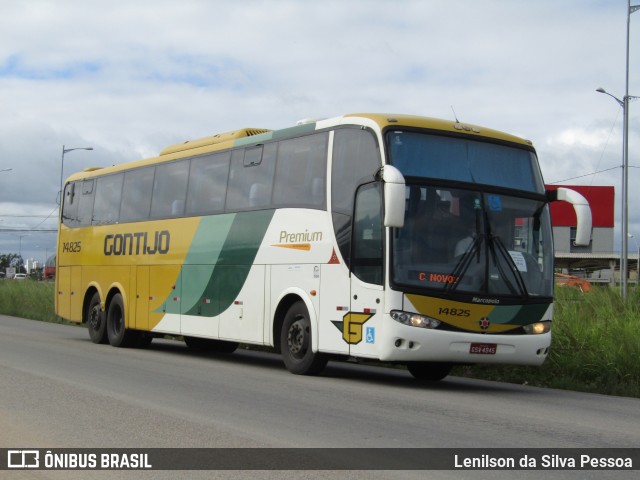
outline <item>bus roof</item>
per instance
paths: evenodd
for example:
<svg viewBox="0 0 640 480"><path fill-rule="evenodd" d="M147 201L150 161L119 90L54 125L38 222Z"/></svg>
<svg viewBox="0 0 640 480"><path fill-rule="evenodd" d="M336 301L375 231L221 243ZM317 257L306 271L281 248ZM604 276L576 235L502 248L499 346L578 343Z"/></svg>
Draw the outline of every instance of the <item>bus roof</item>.
<svg viewBox="0 0 640 480"><path fill-rule="evenodd" d="M532 143L522 138L499 131L469 124L465 124L455 121L418 116L377 113L356 113L325 119L316 119L301 121L295 126L277 130L258 128L245 128L171 145L162 150L159 156L103 168L88 168L83 171L70 176L69 181L92 177L129 168L149 165L186 157L274 139L287 138L306 133L342 125L355 125L366 126L382 131L388 128L399 127L406 127L454 133L502 141L520 145L531 148Z"/></svg>
<svg viewBox="0 0 640 480"><path fill-rule="evenodd" d="M270 132L272 130L264 129L247 128L215 135L194 140L190 140L167 147L160 152L160 155L165 155L173 153L181 152L198 148L203 147L231 142L240 138L248 137Z"/></svg>
<svg viewBox="0 0 640 480"><path fill-rule="evenodd" d="M456 133L465 133L470 135L499 140L530 147L532 146L532 142L523 138L500 131L461 122L428 117L410 115L378 114L365 113L363 114L348 114L341 118L349 119L356 117L369 119L373 121L383 130L389 127L397 126L418 128Z"/></svg>

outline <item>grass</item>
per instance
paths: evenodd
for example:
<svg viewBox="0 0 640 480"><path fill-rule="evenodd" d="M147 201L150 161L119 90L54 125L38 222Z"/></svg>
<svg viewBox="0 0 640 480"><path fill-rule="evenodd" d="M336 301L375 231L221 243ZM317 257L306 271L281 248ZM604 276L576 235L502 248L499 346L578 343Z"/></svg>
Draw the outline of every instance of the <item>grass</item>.
<svg viewBox="0 0 640 480"><path fill-rule="evenodd" d="M622 301L617 289L601 287L584 294L572 289L556 288L555 314L552 331L553 338L550 355L542 367L493 366L489 365L461 366L454 369L454 375L530 385L621 396L640 397L640 292L638 288L630 289L626 306ZM67 323L54 315L54 283L47 282L0 280L0 314L15 316L56 323Z"/></svg>
<svg viewBox="0 0 640 480"><path fill-rule="evenodd" d="M66 323L54 314L54 300L55 284L52 282L39 282L28 279L19 281L9 280L0 280L0 314L26 318L56 323Z"/></svg>

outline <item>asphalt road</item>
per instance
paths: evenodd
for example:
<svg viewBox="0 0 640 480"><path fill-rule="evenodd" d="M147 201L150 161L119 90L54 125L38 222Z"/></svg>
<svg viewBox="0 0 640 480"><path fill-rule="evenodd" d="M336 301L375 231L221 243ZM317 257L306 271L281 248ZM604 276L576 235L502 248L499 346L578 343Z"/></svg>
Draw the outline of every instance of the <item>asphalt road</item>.
<svg viewBox="0 0 640 480"><path fill-rule="evenodd" d="M84 328L43 323L0 315L0 448L319 447L501 447L544 448L640 447L640 399L612 397L450 377L434 386L419 386L406 371L334 362L330 362L322 376L304 377L287 373L278 355L242 350L227 356L192 353L180 342L156 339L147 350L121 349L91 343ZM539 478L542 472L274 472L262 471L259 478L521 478ZM0 471L0 478L20 479L79 478L177 478L176 472L98 472ZM256 478L255 472L191 472L182 478ZM598 472L591 478L635 478L636 472ZM584 478L588 472L552 472L553 478Z"/></svg>

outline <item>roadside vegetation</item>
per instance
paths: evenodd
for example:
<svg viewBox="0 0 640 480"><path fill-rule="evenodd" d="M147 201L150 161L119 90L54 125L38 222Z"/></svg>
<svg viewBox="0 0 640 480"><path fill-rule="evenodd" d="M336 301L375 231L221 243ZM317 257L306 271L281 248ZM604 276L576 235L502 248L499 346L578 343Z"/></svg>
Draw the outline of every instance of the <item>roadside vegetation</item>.
<svg viewBox="0 0 640 480"><path fill-rule="evenodd" d="M42 282L29 279L19 281L8 279L0 280L0 314L25 318L55 323L68 323L56 316L54 312L54 302L55 282Z"/></svg>
<svg viewBox="0 0 640 480"><path fill-rule="evenodd" d="M554 388L640 398L640 290L636 287L629 290L627 305L623 304L618 290L600 286L585 294L574 289L556 288L555 314L552 331L553 338L550 356L541 367L484 366L462 366L454 368L453 375ZM67 323L54 315L54 282L0 280L0 314L15 316L56 323Z"/></svg>

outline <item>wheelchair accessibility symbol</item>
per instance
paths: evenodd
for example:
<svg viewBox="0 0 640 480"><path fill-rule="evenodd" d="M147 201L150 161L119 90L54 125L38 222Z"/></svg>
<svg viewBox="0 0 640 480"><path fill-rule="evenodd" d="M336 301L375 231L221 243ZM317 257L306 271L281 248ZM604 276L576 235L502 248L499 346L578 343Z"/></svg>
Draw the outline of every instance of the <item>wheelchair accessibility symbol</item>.
<svg viewBox="0 0 640 480"><path fill-rule="evenodd" d="M496 195L488 195L489 210L498 212L502 211L502 200L500 196Z"/></svg>
<svg viewBox="0 0 640 480"><path fill-rule="evenodd" d="M375 327L366 327L365 343L374 344L375 342Z"/></svg>

